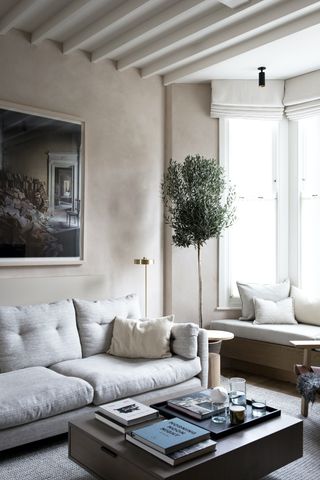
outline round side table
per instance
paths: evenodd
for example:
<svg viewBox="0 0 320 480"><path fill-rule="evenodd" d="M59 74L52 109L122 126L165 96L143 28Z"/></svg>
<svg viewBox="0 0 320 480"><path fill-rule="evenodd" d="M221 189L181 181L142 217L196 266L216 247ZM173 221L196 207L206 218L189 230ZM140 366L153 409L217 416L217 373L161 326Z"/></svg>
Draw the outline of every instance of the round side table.
<svg viewBox="0 0 320 480"><path fill-rule="evenodd" d="M234 334L230 332L217 330L207 330L208 336L209 361L208 384L208 388L214 387L220 385L220 374L221 370L220 351L222 341L228 340L232 340L234 338Z"/></svg>

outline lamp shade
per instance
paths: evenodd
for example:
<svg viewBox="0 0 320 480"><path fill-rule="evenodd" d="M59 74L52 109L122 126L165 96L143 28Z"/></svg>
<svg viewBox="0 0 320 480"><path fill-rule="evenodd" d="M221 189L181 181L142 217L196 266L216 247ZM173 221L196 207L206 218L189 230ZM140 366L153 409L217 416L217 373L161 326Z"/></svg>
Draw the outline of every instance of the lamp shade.
<svg viewBox="0 0 320 480"><path fill-rule="evenodd" d="M134 259L134 264L143 265L150 265L155 263L154 260L155 259L149 259L145 257L137 259Z"/></svg>

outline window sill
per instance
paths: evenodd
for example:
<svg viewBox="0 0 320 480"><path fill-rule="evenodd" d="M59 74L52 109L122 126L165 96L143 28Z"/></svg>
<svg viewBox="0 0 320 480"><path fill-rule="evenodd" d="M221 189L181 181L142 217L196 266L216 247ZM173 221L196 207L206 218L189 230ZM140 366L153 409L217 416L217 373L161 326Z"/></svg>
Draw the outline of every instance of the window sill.
<svg viewBox="0 0 320 480"><path fill-rule="evenodd" d="M241 306L237 307L217 307L216 306L215 311L241 311Z"/></svg>

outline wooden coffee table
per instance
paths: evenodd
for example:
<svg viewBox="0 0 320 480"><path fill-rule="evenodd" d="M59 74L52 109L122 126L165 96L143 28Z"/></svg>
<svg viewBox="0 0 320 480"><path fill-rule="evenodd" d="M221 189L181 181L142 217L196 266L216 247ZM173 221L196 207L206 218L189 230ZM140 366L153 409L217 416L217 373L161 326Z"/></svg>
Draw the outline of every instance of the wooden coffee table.
<svg viewBox="0 0 320 480"><path fill-rule="evenodd" d="M302 444L303 433L301 420L283 415L235 433L218 440L216 451L180 465L172 467L140 448L127 442L122 434L105 425L97 420L91 414L69 423L69 458L97 477L104 480L165 480L189 480L213 478L220 480L255 480L301 457L303 453Z"/></svg>

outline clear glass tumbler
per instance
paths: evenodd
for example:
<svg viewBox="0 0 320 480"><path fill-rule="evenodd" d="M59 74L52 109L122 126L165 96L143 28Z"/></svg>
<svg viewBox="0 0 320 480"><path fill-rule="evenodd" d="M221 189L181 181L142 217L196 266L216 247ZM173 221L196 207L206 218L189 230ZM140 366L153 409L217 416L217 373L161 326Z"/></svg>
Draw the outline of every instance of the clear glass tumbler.
<svg viewBox="0 0 320 480"><path fill-rule="evenodd" d="M229 394L230 404L233 405L238 406L242 406L246 407L246 380L243 378L237 377L233 377L229 379L230 394L229 392Z"/></svg>

